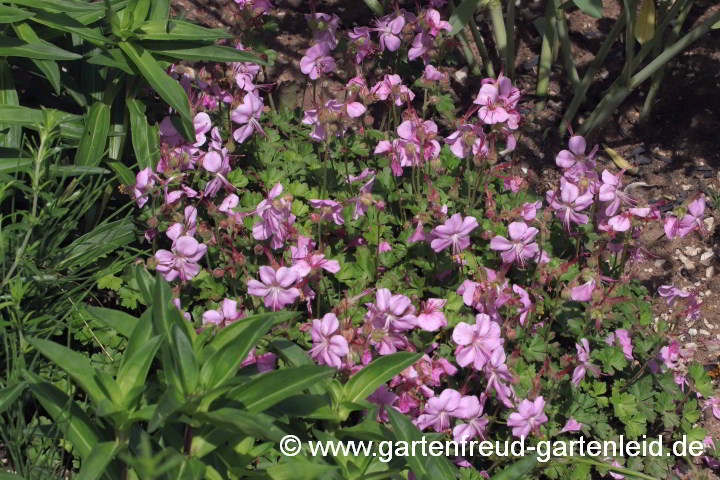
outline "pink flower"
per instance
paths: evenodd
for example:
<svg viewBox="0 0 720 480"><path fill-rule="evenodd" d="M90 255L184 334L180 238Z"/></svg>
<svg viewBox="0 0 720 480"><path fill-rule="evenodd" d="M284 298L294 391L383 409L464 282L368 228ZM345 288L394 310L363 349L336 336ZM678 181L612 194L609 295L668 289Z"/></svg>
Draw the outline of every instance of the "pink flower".
<svg viewBox="0 0 720 480"><path fill-rule="evenodd" d="M340 368L342 364L342 358L349 354L348 341L340 334L335 334L339 328L339 322L335 314L329 313L324 315L322 320L317 319L313 320L311 333L313 342L313 347L309 352L311 357L315 359L319 364L326 364L336 368Z"/></svg>
<svg viewBox="0 0 720 480"><path fill-rule="evenodd" d="M418 222L418 223L414 232L408 237L408 241L409 243L413 243L419 241L424 241L425 239L425 233L424 228L422 222Z"/></svg>
<svg viewBox="0 0 720 480"><path fill-rule="evenodd" d="M230 215L233 213L233 209L239 204L239 197L235 194L231 194L226 197L218 208L219 211Z"/></svg>
<svg viewBox="0 0 720 480"><path fill-rule="evenodd" d="M570 417L563 428L559 433L569 432L576 431L580 431L584 425L576 420L574 418Z"/></svg>
<svg viewBox="0 0 720 480"><path fill-rule="evenodd" d="M159 126L159 131L164 141L172 146L176 146L185 143L185 139L177 130L173 124L170 116L166 116L161 122ZM196 140L192 147L200 147L206 142L206 138L205 134L212 128L212 123L208 114L204 112L199 112L194 118L193 122L196 135Z"/></svg>
<svg viewBox="0 0 720 480"><path fill-rule="evenodd" d="M420 328L427 331L435 331L442 327L447 326L448 323L442 310L448 300L433 298L431 298L424 303L421 313L417 317L417 323Z"/></svg>
<svg viewBox="0 0 720 480"><path fill-rule="evenodd" d="M168 228L166 234L172 241L173 239L173 246L178 238L185 235L194 236L196 231L196 227L197 209L193 206L187 206L184 210L184 219L183 223L175 223Z"/></svg>
<svg viewBox="0 0 720 480"><path fill-rule="evenodd" d="M310 80L316 80L322 74L332 72L336 66L335 60L329 54L332 48L330 44L326 42L321 42L308 49L300 61L300 68L303 73L309 76Z"/></svg>
<svg viewBox="0 0 720 480"><path fill-rule="evenodd" d="M234 109L231 114L231 120L235 123L243 125L233 132L233 137L237 143L242 143L250 137L254 131L264 132L258 121L262 114L263 106L263 100L252 92L248 92L243 99L243 104Z"/></svg>
<svg viewBox="0 0 720 480"><path fill-rule="evenodd" d="M483 413L483 401L478 400L477 402L468 401L470 407L466 413L467 416L461 417L468 422L464 423L458 423L453 429L453 440L457 442L464 442L479 436L480 438L485 439L485 429L490 421Z"/></svg>
<svg viewBox="0 0 720 480"><path fill-rule="evenodd" d="M326 259L324 254L311 251L315 247L315 243L308 237L300 235L298 238L297 247L293 246L290 247L293 264L293 268L299 277L304 277L315 271L323 269L331 273L337 273L340 269L339 261Z"/></svg>
<svg viewBox="0 0 720 480"><path fill-rule="evenodd" d="M625 476L621 474L617 473L613 471L609 471L610 476L617 480L621 480L625 478ZM614 460L612 463L612 466L622 468L622 465L618 462Z"/></svg>
<svg viewBox="0 0 720 480"><path fill-rule="evenodd" d="M372 29L374 31L379 32L379 38L380 50L396 51L401 46L401 40L399 36L405 24L404 16L391 14L380 18L375 21L376 28Z"/></svg>
<svg viewBox="0 0 720 480"><path fill-rule="evenodd" d="M710 407L712 408L712 412L714 416L718 419L720 419L720 397L714 396L707 398L707 400L704 406L705 408Z"/></svg>
<svg viewBox="0 0 720 480"><path fill-rule="evenodd" d="M486 364L483 371L487 380L486 394L495 389L498 399L508 408L515 407L512 400L515 395L513 389L507 384L512 384L513 378L506 364L506 355L502 347L493 350L489 360Z"/></svg>
<svg viewBox="0 0 720 480"><path fill-rule="evenodd" d="M431 64L426 64L424 71L423 78L429 81L439 81L443 80L447 78L447 74L443 73L438 70Z"/></svg>
<svg viewBox="0 0 720 480"><path fill-rule="evenodd" d="M259 355L256 354L255 346L253 347L245 360L240 364L244 367L250 365L255 364L259 373L264 373L276 369L276 360L277 356L273 353L269 352Z"/></svg>
<svg viewBox="0 0 720 480"><path fill-rule="evenodd" d="M632 354L633 348L629 332L625 329L618 329L613 333L609 333L605 340L608 345L612 345L615 343L619 343L623 350L625 356L628 361L633 361L633 357Z"/></svg>
<svg viewBox="0 0 720 480"><path fill-rule="evenodd" d="M147 167L137 173L136 178L136 183L133 187L133 195L136 200L137 207L142 208L147 203L148 199L147 193L154 187L157 176L152 171L151 167Z"/></svg>
<svg viewBox="0 0 720 480"><path fill-rule="evenodd" d="M274 249L281 248L290 234L289 227L294 222L296 217L291 212L291 200L281 195L283 191L282 185L278 183L270 190L267 198L259 203L254 212L263 219L253 226L253 238L256 240L264 240L271 239L271 247Z"/></svg>
<svg viewBox="0 0 720 480"><path fill-rule="evenodd" d="M461 321L455 328L452 335L452 339L458 346L456 350L456 355L457 363L463 367L472 364L476 370L482 370L485 365L490 359L492 352L503 345L504 341L500 336L500 328L498 324L491 321L489 315L481 313L476 316L476 322L474 326Z"/></svg>
<svg viewBox="0 0 720 480"><path fill-rule="evenodd" d="M381 253L385 252L393 250L392 249L392 247L389 242L388 242L384 240L378 244L378 252Z"/></svg>
<svg viewBox="0 0 720 480"><path fill-rule="evenodd" d="M172 251L162 250L158 250L155 256L157 264L156 270L162 274L167 281L171 281L179 277L182 281L186 281L194 277L200 272L201 268L197 263L205 254L207 250L207 246L198 242L193 238L189 236L183 236L176 239L172 247Z"/></svg>
<svg viewBox="0 0 720 480"><path fill-rule="evenodd" d="M432 9L428 9L425 16L425 20L428 25L430 35L435 36L441 31L439 30L444 30L448 32L452 32L452 27L450 23L446 21L441 21L440 13L436 10Z"/></svg>
<svg viewBox="0 0 720 480"><path fill-rule="evenodd" d="M226 176L230 171L229 159L227 150L224 148L222 152L211 150L204 155L202 165L204 169L216 175L206 184L204 192L205 196L214 197L223 186L226 190L233 190L234 188L231 183L227 180Z"/></svg>
<svg viewBox="0 0 720 480"><path fill-rule="evenodd" d="M313 39L319 43L327 43L333 50L337 45L336 33L340 19L336 14L331 15L324 13L316 13L313 15L309 14L305 14L305 17L313 32Z"/></svg>
<svg viewBox="0 0 720 480"><path fill-rule="evenodd" d="M449 145L453 154L459 158L465 158L472 152L474 155L478 153L482 154L487 152L487 146L485 143L486 136L481 126L472 124L460 124L455 132L445 138L445 142Z"/></svg>
<svg viewBox="0 0 720 480"><path fill-rule="evenodd" d="M322 210L318 218L324 220L333 220L336 225L344 225L343 205L340 203L332 200L310 199L310 204L313 208Z"/></svg>
<svg viewBox="0 0 720 480"><path fill-rule="evenodd" d="M367 401L377 404L379 406L377 413L376 420L379 422L389 422L389 417L387 411L387 407L392 407L397 401L399 397L394 393L388 389L386 385L381 385L369 396L367 397Z"/></svg>
<svg viewBox="0 0 720 480"><path fill-rule="evenodd" d="M520 315L519 320L521 325L523 326L532 307L533 303L530 299L528 292L522 288L518 285L514 285L513 290L516 294L521 295L519 299L523 307L518 309L516 313Z"/></svg>
<svg viewBox="0 0 720 480"><path fill-rule="evenodd" d="M588 370L590 371L593 376L601 375L600 368L594 365L590 362L590 349L589 342L586 338L581 338L580 343L576 343L577 355L577 360L581 363L574 370L571 382L575 385L579 385Z"/></svg>
<svg viewBox="0 0 720 480"><path fill-rule="evenodd" d="M517 437L525 437L532 431L536 431L539 426L548 421L548 418L544 412L545 401L541 395L533 401L526 399L521 402L517 411L510 414L507 421L507 425L511 427L513 435Z"/></svg>
<svg viewBox="0 0 720 480"><path fill-rule="evenodd" d="M442 432L450 428L450 418L454 417L459 418L471 418L472 415L477 412L478 399L474 396L462 396L458 391L451 389L445 389L439 396L430 398L425 407L425 413L421 415L417 418L416 425L422 430L431 427L438 432Z"/></svg>
<svg viewBox="0 0 720 480"><path fill-rule="evenodd" d="M370 29L367 27L355 27L353 31L348 32L348 37L354 41L350 43L355 49L356 56L355 59L357 65L361 64L366 56L371 52L373 48L370 35Z"/></svg>
<svg viewBox="0 0 720 480"><path fill-rule="evenodd" d="M591 205L593 200L592 192L588 191L581 195L578 187L561 176L560 187L561 185L561 191L559 198L554 191L548 191L546 195L546 200L555 211L557 216L562 219L566 229L569 231L571 221L578 224L586 224L589 219L587 215L580 213Z"/></svg>
<svg viewBox="0 0 720 480"><path fill-rule="evenodd" d="M498 235L492 238L490 244L490 248L494 250L502 251L501 256L505 263L513 263L517 261L524 267L525 260L534 257L539 251L538 244L532 241L539 232L536 228L527 226L524 222L514 222L509 225L509 234L512 241Z"/></svg>
<svg viewBox="0 0 720 480"><path fill-rule="evenodd" d="M206 311L203 315L203 324L211 323L219 326L224 327L234 322L240 318L244 317L243 312L237 312L237 302L226 298L223 302L222 306L216 310L212 310Z"/></svg>
<svg viewBox="0 0 720 480"><path fill-rule="evenodd" d="M372 330L370 343L376 347L380 355L395 353L398 348L406 348L409 344L408 340L400 333L414 328L418 325L415 313L415 308L408 297L401 295L394 295L386 288L377 289L375 304L369 304L369 310L365 316L365 320L371 324Z"/></svg>
<svg viewBox="0 0 720 480"><path fill-rule="evenodd" d="M471 216L463 218L460 213L456 213L449 218L444 224L436 227L432 231L433 239L431 242L431 247L434 251L439 252L451 246L453 254L456 255L462 250L466 249L470 244L469 233L479 226L475 217Z"/></svg>
<svg viewBox="0 0 720 480"><path fill-rule="evenodd" d="M408 52L408 59L412 61L417 58L423 58L424 61L427 61L429 57L428 55L434 44L434 38L427 32L419 32L414 38L411 46Z"/></svg>
<svg viewBox="0 0 720 480"><path fill-rule="evenodd" d="M397 75L385 75L382 81L373 86L371 90L372 95L381 100L387 100L391 95L396 106L402 106L406 101L411 102L415 96L413 92L406 86L402 84L401 76Z"/></svg>
<svg viewBox="0 0 720 480"><path fill-rule="evenodd" d="M260 280L251 279L248 283L248 293L254 296L263 296L265 306L275 311L279 310L292 303L300 296L300 292L297 288L293 287L298 277L295 271L286 267L280 267L277 271L268 266L261 266L259 270Z"/></svg>
<svg viewBox="0 0 720 480"><path fill-rule="evenodd" d="M703 229L703 219L705 207L705 197L701 196L688 205L688 212L680 218L673 215L666 217L664 226L664 230L668 238L672 239L677 236L683 237L695 229Z"/></svg>
<svg viewBox="0 0 720 480"><path fill-rule="evenodd" d="M593 159L597 150L597 145L586 158L585 152L586 148L586 142L583 136L572 136L569 141L569 150L561 150L556 157L556 164L565 170L573 176L579 175L580 176L587 172L594 171L596 164Z"/></svg>
<svg viewBox="0 0 720 480"><path fill-rule="evenodd" d="M615 175L605 169L602 173L602 178L603 184L599 190L599 201L610 202L607 206L605 212L606 216L613 216L623 204L634 206L636 201L622 191L622 184L620 180L620 175Z"/></svg>
<svg viewBox="0 0 720 480"><path fill-rule="evenodd" d="M592 278L584 284L572 288L571 292L571 296L572 300L577 301L592 301L592 293L596 286L596 282L594 278Z"/></svg>
<svg viewBox="0 0 720 480"><path fill-rule="evenodd" d="M537 201L535 202L525 202L523 205L523 210L522 215L525 221L531 221L535 219L537 214L537 209L542 208L542 201Z"/></svg>

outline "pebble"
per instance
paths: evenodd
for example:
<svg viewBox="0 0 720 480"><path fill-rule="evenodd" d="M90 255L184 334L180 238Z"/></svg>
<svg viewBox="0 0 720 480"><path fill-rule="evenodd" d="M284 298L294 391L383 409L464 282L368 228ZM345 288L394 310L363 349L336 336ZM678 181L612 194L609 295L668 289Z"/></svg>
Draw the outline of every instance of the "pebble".
<svg viewBox="0 0 720 480"><path fill-rule="evenodd" d="M698 331L698 330L694 328L690 328L688 331L688 334L692 336L693 336L697 335Z"/></svg>
<svg viewBox="0 0 720 480"><path fill-rule="evenodd" d="M712 233L714 225L714 217L709 217L705 219L704 218L704 223L709 233Z"/></svg>
<svg viewBox="0 0 720 480"><path fill-rule="evenodd" d="M714 253L712 250L708 250L701 255L700 260L700 261L703 265L708 266L712 263L712 259L714 255Z"/></svg>
<svg viewBox="0 0 720 480"><path fill-rule="evenodd" d="M706 336L710 336L710 332L704 329L700 329L698 332L702 335Z"/></svg>
<svg viewBox="0 0 720 480"><path fill-rule="evenodd" d="M708 352L714 352L720 350L720 344L708 344L707 347ZM720 334L716 334L716 339L720 340Z"/></svg>
<svg viewBox="0 0 720 480"><path fill-rule="evenodd" d="M686 184L682 185L681 184L681 188L685 191L687 191L691 189L692 187L692 185Z"/></svg>
<svg viewBox="0 0 720 480"><path fill-rule="evenodd" d="M467 67L463 67L462 69L456 71L453 75L454 79L460 84L464 84L468 77L468 71Z"/></svg>
<svg viewBox="0 0 720 480"><path fill-rule="evenodd" d="M705 278L707 279L711 279L714 275L715 271L714 266L708 266L705 271Z"/></svg>
<svg viewBox="0 0 720 480"><path fill-rule="evenodd" d="M657 259L659 260L655 260L655 262L654 262L656 267L662 267L666 262L666 260L664 259Z"/></svg>
<svg viewBox="0 0 720 480"><path fill-rule="evenodd" d="M703 321L706 327L711 330L714 329L714 326L709 323L706 319L703 319Z"/></svg>
<svg viewBox="0 0 720 480"><path fill-rule="evenodd" d="M695 269L695 264L683 254L678 251L680 250L676 250L677 256L678 258L682 263L686 269L691 270Z"/></svg>
<svg viewBox="0 0 720 480"><path fill-rule="evenodd" d="M702 249L698 247L686 246L684 250L687 255L693 257L691 256L696 256L701 250Z"/></svg>

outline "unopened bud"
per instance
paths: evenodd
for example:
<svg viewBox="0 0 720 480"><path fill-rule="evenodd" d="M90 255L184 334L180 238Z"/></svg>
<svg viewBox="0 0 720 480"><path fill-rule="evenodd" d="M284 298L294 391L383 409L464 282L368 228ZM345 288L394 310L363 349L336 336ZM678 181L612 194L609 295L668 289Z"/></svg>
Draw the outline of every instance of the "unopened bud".
<svg viewBox="0 0 720 480"><path fill-rule="evenodd" d="M213 270L213 276L216 278L221 278L224 276L225 272L223 268L218 267Z"/></svg>
<svg viewBox="0 0 720 480"><path fill-rule="evenodd" d="M261 255L264 251L263 245L259 244L256 244L254 247L254 253L257 255Z"/></svg>

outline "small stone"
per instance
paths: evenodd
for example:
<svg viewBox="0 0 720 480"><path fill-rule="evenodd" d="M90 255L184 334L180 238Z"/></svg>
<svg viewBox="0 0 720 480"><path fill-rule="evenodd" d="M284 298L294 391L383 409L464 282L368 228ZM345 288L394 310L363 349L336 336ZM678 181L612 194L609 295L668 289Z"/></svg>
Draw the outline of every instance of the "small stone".
<svg viewBox="0 0 720 480"><path fill-rule="evenodd" d="M686 255L691 256L696 256L701 250L702 249L698 247L686 246L684 250Z"/></svg>
<svg viewBox="0 0 720 480"><path fill-rule="evenodd" d="M685 344L685 347L689 349L695 349L697 346L698 345L694 342L690 342Z"/></svg>
<svg viewBox="0 0 720 480"><path fill-rule="evenodd" d="M707 279L711 279L714 275L714 270L715 272L714 266L708 266L705 271L705 278Z"/></svg>
<svg viewBox="0 0 720 480"><path fill-rule="evenodd" d="M706 336L710 336L710 332L704 329L700 329L698 332L702 335Z"/></svg>
<svg viewBox="0 0 720 480"><path fill-rule="evenodd" d="M462 69L456 71L453 75L454 79L460 84L464 84L468 77L468 71L467 67L463 67Z"/></svg>
<svg viewBox="0 0 720 480"><path fill-rule="evenodd" d="M654 262L656 267L662 267L666 262L666 260L664 259L657 259L659 260L655 260L655 262Z"/></svg>
<svg viewBox="0 0 720 480"><path fill-rule="evenodd" d="M707 295L710 295L711 293L711 291L710 290L706 290L704 293Z"/></svg>
<svg viewBox="0 0 720 480"><path fill-rule="evenodd" d="M707 347L708 352L715 352L719 350L720 350L720 344L708 344ZM720 334L716 334L716 339L720 340Z"/></svg>
<svg viewBox="0 0 720 480"><path fill-rule="evenodd" d="M701 255L700 260L700 261L703 265L708 266L712 263L712 259L714 255L714 253L712 250L708 250Z"/></svg>
<svg viewBox="0 0 720 480"><path fill-rule="evenodd" d="M682 253L678 253L678 258L682 263L686 269L690 270L694 270L695 268L695 264L684 255Z"/></svg>
<svg viewBox="0 0 720 480"><path fill-rule="evenodd" d="M690 328L688 331L688 334L692 336L693 336L697 335L698 331L698 330L694 328Z"/></svg>
<svg viewBox="0 0 720 480"><path fill-rule="evenodd" d="M709 233L711 233L713 232L714 222L714 217L708 217L707 219L706 217L703 221Z"/></svg>
<svg viewBox="0 0 720 480"><path fill-rule="evenodd" d="M685 191L687 191L691 189L692 187L692 185L686 184L682 185L681 184L681 188Z"/></svg>
<svg viewBox="0 0 720 480"><path fill-rule="evenodd" d="M709 323L706 319L703 319L703 321L706 327L711 330L714 329L714 326Z"/></svg>

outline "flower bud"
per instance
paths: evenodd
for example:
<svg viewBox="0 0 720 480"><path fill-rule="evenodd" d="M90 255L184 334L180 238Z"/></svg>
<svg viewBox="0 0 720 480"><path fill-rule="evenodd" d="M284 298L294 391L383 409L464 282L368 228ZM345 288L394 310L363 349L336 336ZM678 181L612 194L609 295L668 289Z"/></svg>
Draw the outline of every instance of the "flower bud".
<svg viewBox="0 0 720 480"><path fill-rule="evenodd" d="M218 267L214 269L212 273L215 278L221 278L224 276L225 272L223 268Z"/></svg>
<svg viewBox="0 0 720 480"><path fill-rule="evenodd" d="M264 250L263 245L259 244L256 244L254 247L254 252L256 255L260 255L263 254Z"/></svg>
<svg viewBox="0 0 720 480"><path fill-rule="evenodd" d="M561 294L561 298L564 300L570 300L571 298L571 289L567 287L566 287L562 290Z"/></svg>

